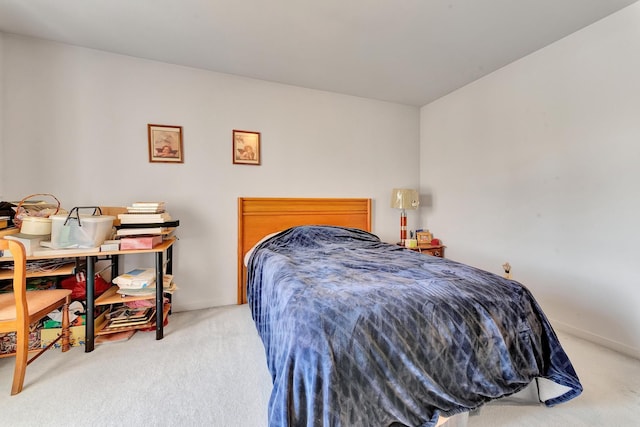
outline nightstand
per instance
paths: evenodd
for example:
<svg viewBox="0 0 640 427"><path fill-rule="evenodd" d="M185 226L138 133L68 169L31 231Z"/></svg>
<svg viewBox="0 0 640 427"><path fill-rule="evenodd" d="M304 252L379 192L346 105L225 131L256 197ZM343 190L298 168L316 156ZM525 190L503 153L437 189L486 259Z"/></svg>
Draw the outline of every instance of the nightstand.
<svg viewBox="0 0 640 427"><path fill-rule="evenodd" d="M443 245L419 245L414 248L404 248L411 250L416 251L421 253L438 257L444 258L445 246Z"/></svg>

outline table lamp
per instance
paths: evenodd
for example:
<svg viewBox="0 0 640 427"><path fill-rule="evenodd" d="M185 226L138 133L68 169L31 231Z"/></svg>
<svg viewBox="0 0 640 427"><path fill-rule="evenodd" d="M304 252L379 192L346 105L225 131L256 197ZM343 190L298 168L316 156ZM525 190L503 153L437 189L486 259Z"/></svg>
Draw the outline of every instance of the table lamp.
<svg viewBox="0 0 640 427"><path fill-rule="evenodd" d="M392 190L391 201L391 207L397 209L401 209L400 226L400 243L404 245L405 241L407 238L407 222L406 209L416 209L419 205L419 195L417 191L412 189L401 189L395 188Z"/></svg>

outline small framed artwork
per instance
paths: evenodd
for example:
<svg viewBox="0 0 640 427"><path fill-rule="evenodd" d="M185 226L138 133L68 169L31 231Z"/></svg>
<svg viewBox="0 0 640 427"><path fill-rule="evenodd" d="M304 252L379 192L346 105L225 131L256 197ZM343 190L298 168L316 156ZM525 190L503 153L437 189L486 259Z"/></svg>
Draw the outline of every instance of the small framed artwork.
<svg viewBox="0 0 640 427"><path fill-rule="evenodd" d="M427 231L416 232L416 237L418 241L418 244L423 245L429 245L431 242L432 238L433 238L431 233L427 230Z"/></svg>
<svg viewBox="0 0 640 427"><path fill-rule="evenodd" d="M148 124L149 162L176 163L184 163L182 126L176 126L153 124Z"/></svg>
<svg viewBox="0 0 640 427"><path fill-rule="evenodd" d="M260 165L261 156L260 145L260 133L256 132L240 130L233 130L233 154L233 164Z"/></svg>

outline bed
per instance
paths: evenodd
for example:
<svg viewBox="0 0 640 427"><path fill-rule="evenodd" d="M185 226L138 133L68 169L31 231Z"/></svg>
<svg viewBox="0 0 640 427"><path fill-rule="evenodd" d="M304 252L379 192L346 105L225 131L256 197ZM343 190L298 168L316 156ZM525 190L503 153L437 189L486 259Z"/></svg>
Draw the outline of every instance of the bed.
<svg viewBox="0 0 640 427"><path fill-rule="evenodd" d="M246 267L243 261L246 254L259 240L271 233L278 232L290 227L301 225L319 224L354 227L367 231L371 231L371 212L372 208L371 199L363 198L256 198L240 197L238 201L238 249L237 256L238 304L247 303L246 294Z"/></svg>
<svg viewBox="0 0 640 427"><path fill-rule="evenodd" d="M370 201L364 203L365 211L352 215L334 198L331 203L341 213L334 217L325 212L318 218L305 207L308 199L253 199L239 226L239 238L249 246L239 245L239 262L247 265L247 300L264 347L274 386L269 405L269 426L432 426L457 419L493 400L527 394L550 407L578 396L583 387L547 319L530 292L519 283L446 259L428 256L386 243L370 233ZM282 220L291 205L297 206L290 218ZM278 224L271 224L272 212L278 212ZM323 205L322 199L314 199L313 205ZM241 198L239 209L248 207ZM254 233L251 225L261 224Z"/></svg>

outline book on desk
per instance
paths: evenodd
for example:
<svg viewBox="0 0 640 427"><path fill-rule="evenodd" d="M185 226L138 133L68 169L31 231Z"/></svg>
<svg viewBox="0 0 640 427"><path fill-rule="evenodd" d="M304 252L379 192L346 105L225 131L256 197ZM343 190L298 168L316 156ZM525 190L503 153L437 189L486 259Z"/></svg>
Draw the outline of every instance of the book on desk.
<svg viewBox="0 0 640 427"><path fill-rule="evenodd" d="M107 319L113 324L132 321L144 319L148 319L151 311L153 307L141 307L135 308L123 306L107 314Z"/></svg>
<svg viewBox="0 0 640 427"><path fill-rule="evenodd" d="M116 227L116 236L153 235L166 235L171 233L175 228L179 226L179 220L173 220L163 223L139 223L121 224Z"/></svg>
<svg viewBox="0 0 640 427"><path fill-rule="evenodd" d="M156 270L153 268L136 268L131 270L112 279L112 282L123 289L139 289L148 287L154 284L156 279Z"/></svg>
<svg viewBox="0 0 640 427"><path fill-rule="evenodd" d="M137 236L123 237L120 238L120 250L124 251L128 250L151 249L156 246L163 242L163 235L135 235Z"/></svg>
<svg viewBox="0 0 640 427"><path fill-rule="evenodd" d="M167 212L160 213L128 213L118 214L118 219L120 220L120 224L129 224L152 223L163 223L172 221L171 215Z"/></svg>
<svg viewBox="0 0 640 427"><path fill-rule="evenodd" d="M126 207L128 213L161 213L165 212L166 203L161 201L159 202L135 202L130 205Z"/></svg>
<svg viewBox="0 0 640 427"><path fill-rule="evenodd" d="M146 324L153 320L153 316L155 315L155 307L144 307L136 308L122 307L107 315L108 321L104 329L116 329L126 327L142 325Z"/></svg>
<svg viewBox="0 0 640 427"><path fill-rule="evenodd" d="M156 284L154 280L154 283L147 286L143 288L135 288L119 287L116 293L123 296L140 296L138 297L152 296L156 295ZM177 288L173 280L173 274L164 273L163 276L163 292L172 294Z"/></svg>

